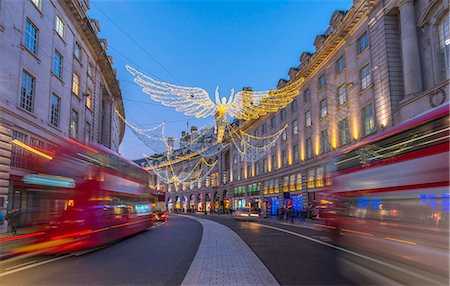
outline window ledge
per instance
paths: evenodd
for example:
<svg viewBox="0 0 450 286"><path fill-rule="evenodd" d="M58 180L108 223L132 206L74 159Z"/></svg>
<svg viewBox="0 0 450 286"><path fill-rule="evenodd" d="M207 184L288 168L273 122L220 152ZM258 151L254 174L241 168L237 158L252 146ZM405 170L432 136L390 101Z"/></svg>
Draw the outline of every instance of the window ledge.
<svg viewBox="0 0 450 286"><path fill-rule="evenodd" d="M58 132L62 132L62 130L60 129L61 128L53 125L49 122L48 123L47 122L48 126L52 127L54 129L60 131Z"/></svg>
<svg viewBox="0 0 450 286"><path fill-rule="evenodd" d="M360 96L366 92L367 91L373 88L373 84L374 86L373 81L370 85L363 89L363 88L360 89L359 94Z"/></svg>
<svg viewBox="0 0 450 286"><path fill-rule="evenodd" d="M39 65L41 62L41 61L37 55L31 51L22 43L20 44L22 45L20 45L22 49L23 50L29 53L32 57L36 59Z"/></svg>
<svg viewBox="0 0 450 286"><path fill-rule="evenodd" d="M23 108L19 105L20 106L17 106L18 109L33 117L37 119L37 117L34 113L27 110Z"/></svg>
<svg viewBox="0 0 450 286"><path fill-rule="evenodd" d="M56 78L56 79L62 83L63 86L65 84L63 80L61 78L54 74L53 70L51 73L52 77Z"/></svg>
<svg viewBox="0 0 450 286"><path fill-rule="evenodd" d="M62 38L61 36L54 28L53 30L54 34L56 34L58 38L62 41L65 47L67 47L67 44L63 36Z"/></svg>

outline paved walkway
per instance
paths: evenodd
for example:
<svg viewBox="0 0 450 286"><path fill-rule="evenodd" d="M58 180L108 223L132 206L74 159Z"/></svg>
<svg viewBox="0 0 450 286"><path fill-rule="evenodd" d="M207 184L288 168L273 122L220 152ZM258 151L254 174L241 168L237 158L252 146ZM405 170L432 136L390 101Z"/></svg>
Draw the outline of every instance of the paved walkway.
<svg viewBox="0 0 450 286"><path fill-rule="evenodd" d="M191 216L183 216L185 217L196 220L202 224L203 230L203 234L199 248L182 284L183 286L192 285L222 285L227 286L250 285L280 285L267 268L248 246L237 234L227 227L213 221Z"/></svg>

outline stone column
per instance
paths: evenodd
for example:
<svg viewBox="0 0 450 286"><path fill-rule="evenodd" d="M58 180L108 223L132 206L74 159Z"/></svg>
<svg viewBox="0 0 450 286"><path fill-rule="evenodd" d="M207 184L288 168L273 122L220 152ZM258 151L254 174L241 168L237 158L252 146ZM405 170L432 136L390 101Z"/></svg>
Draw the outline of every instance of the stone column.
<svg viewBox="0 0 450 286"><path fill-rule="evenodd" d="M418 43L416 21L415 19L414 0L401 0L399 4L400 12L400 16L402 49L403 71L405 91L405 95L408 95L422 91L422 80L420 58Z"/></svg>

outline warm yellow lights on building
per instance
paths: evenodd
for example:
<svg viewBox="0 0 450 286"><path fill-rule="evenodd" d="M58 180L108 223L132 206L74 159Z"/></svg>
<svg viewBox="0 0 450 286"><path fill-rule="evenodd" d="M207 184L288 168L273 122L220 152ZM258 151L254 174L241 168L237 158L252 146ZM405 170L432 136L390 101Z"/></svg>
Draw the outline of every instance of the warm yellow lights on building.
<svg viewBox="0 0 450 286"><path fill-rule="evenodd" d="M34 154L49 160L51 160L54 158L50 156L27 145L16 139L13 139L12 142L14 144Z"/></svg>

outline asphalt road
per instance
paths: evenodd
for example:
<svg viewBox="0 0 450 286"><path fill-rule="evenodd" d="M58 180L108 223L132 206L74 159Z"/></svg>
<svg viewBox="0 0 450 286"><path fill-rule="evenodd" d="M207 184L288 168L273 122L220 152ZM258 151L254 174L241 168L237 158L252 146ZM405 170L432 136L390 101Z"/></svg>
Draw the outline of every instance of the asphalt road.
<svg viewBox="0 0 450 286"><path fill-rule="evenodd" d="M1 286L18 285L180 285L184 278L193 260L201 240L202 232L202 224L187 218L171 217L167 223L144 232L115 243L109 246L92 252L73 254L57 257L33 257L26 261L17 261L15 266L8 265L9 272L29 266L33 267L0 277ZM51 259L55 261L48 263L44 263ZM7 269L1 269L3 273ZM36 265L43 262L43 265Z"/></svg>
<svg viewBox="0 0 450 286"><path fill-rule="evenodd" d="M272 273L281 285L354 285L354 283L341 275L336 258L336 250L309 240L276 230L263 227L255 223L234 220L227 216L202 216L202 218L210 219L225 225L237 233L249 246ZM270 225L304 235L318 239L326 239L327 234L321 231L314 230L296 227L292 227L270 223L263 223L266 225Z"/></svg>

